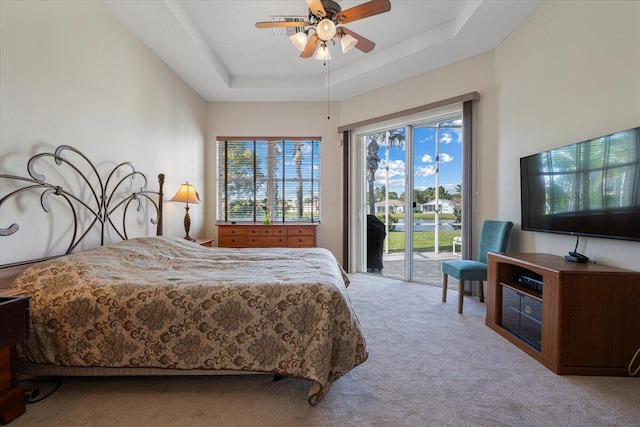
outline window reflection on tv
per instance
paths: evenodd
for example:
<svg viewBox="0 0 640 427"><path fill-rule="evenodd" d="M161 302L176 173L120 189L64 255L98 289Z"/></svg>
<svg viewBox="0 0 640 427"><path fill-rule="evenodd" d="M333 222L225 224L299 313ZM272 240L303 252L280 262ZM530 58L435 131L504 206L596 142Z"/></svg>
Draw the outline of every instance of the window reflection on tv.
<svg viewBox="0 0 640 427"><path fill-rule="evenodd" d="M559 233L640 241L640 127L631 129L546 151L520 159L522 224L523 230Z"/></svg>

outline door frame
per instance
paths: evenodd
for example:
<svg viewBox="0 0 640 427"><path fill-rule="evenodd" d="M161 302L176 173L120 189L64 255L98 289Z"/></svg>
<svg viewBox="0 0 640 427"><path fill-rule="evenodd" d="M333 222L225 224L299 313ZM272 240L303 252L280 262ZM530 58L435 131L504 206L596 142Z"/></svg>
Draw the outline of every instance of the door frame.
<svg viewBox="0 0 640 427"><path fill-rule="evenodd" d="M343 266L347 272L366 272L365 251L362 244L353 245L349 242L360 242L366 231L366 223L363 208L360 203L363 189L362 183L363 179L360 146L360 136L364 133L370 133L374 131L401 127L408 123L417 122L456 111L462 111L464 145L463 152L463 172L462 183L464 191L462 197L463 221L463 237L462 254L464 258L469 258L473 246L472 237L473 233L472 226L472 177L475 169L473 152L475 144L474 136L475 130L473 126L476 107L480 95L476 92L467 94L415 108L365 121L339 127L339 131L343 133L343 237ZM405 173L405 179L412 178L412 174ZM410 271L405 265L405 271Z"/></svg>

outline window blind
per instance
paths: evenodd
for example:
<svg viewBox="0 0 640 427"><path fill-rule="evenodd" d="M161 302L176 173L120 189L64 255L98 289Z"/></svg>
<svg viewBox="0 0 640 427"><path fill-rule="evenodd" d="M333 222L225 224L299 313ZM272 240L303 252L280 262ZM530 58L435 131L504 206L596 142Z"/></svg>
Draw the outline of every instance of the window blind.
<svg viewBox="0 0 640 427"><path fill-rule="evenodd" d="M261 221L267 214L272 222L320 222L320 140L303 139L263 140L256 139L250 140L218 140L217 155L218 200L217 207L217 221Z"/></svg>

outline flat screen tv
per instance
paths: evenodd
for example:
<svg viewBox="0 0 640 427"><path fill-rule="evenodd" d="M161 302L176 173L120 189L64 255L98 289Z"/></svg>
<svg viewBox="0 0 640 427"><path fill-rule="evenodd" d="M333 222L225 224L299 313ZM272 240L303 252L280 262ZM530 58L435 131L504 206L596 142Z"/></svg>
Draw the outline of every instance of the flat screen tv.
<svg viewBox="0 0 640 427"><path fill-rule="evenodd" d="M523 230L617 239L635 241L640 241L640 126L611 134L538 153L520 159L521 185L521 217Z"/></svg>

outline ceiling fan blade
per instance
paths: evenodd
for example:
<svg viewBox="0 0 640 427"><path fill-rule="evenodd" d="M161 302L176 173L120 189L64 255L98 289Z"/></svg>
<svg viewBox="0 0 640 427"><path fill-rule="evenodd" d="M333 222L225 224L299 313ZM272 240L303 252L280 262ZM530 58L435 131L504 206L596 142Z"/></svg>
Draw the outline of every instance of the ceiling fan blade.
<svg viewBox="0 0 640 427"><path fill-rule="evenodd" d="M304 50L300 55L301 58L308 58L312 56L315 52L319 44L318 41L318 37L316 33L314 32L312 36L310 37L308 42Z"/></svg>
<svg viewBox="0 0 640 427"><path fill-rule="evenodd" d="M304 27L309 25L309 22L305 21L267 21L263 22L258 22L254 25L258 28L264 28L285 27Z"/></svg>
<svg viewBox="0 0 640 427"><path fill-rule="evenodd" d="M390 11L391 7L391 4L389 0L370 0L370 1L343 11L337 14L336 18L338 22L343 24L371 16Z"/></svg>
<svg viewBox="0 0 640 427"><path fill-rule="evenodd" d="M344 27L340 27L340 31L345 34L348 34L358 40L358 43L354 47L365 53L367 53L373 50L375 46L375 43L368 39Z"/></svg>
<svg viewBox="0 0 640 427"><path fill-rule="evenodd" d="M319 18L322 18L326 16L326 12L320 0L306 0L307 5L309 9L312 14Z"/></svg>

